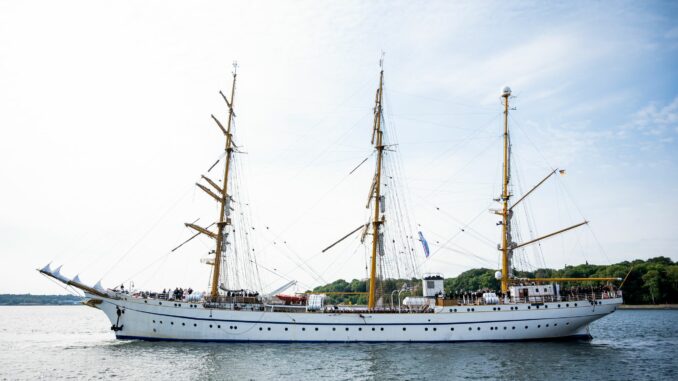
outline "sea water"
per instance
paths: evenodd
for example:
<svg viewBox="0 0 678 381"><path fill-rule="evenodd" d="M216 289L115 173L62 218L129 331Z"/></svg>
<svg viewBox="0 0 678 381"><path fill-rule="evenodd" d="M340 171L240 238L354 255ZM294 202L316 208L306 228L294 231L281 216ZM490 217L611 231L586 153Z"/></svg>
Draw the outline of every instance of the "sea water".
<svg viewBox="0 0 678 381"><path fill-rule="evenodd" d="M452 380L456 379L557 380L678 380L678 310L621 310L590 325L593 341L565 342L467 343L435 344L209 344L163 342L120 341L115 339L108 321L102 312L86 306L17 306L0 308L0 379L15 380L54 379L197 380L296 380L303 379L370 380Z"/></svg>

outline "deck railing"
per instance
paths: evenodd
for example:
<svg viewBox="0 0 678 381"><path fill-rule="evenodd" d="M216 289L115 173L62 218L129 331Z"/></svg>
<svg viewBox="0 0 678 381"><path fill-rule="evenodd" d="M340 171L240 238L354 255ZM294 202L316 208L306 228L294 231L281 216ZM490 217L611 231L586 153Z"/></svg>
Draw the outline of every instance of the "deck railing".
<svg viewBox="0 0 678 381"><path fill-rule="evenodd" d="M526 297L516 297L512 296L506 299L500 296L498 304L535 303L567 302L574 301L588 301L618 298L622 297L622 293L619 289L615 291L600 291L573 293L564 293L560 295L529 295ZM482 295L470 295L455 299L457 305L490 305L498 303L487 303L485 299Z"/></svg>

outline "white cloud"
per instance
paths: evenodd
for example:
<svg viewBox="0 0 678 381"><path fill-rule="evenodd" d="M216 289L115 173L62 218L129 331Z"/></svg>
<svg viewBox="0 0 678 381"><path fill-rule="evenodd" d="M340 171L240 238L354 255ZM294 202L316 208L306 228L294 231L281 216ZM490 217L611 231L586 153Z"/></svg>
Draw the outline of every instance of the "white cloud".
<svg viewBox="0 0 678 381"><path fill-rule="evenodd" d="M678 133L678 95L673 100L666 105L662 106L656 102L652 102L633 114L630 122L622 126L621 130L627 132L635 132L645 136L649 136L657 138L655 141L672 143L672 135Z"/></svg>

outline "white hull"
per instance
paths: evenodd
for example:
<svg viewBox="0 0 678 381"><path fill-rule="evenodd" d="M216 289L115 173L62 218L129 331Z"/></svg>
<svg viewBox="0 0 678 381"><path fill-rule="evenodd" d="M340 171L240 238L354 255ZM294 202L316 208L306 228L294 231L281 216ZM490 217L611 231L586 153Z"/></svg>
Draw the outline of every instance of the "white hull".
<svg viewBox="0 0 678 381"><path fill-rule="evenodd" d="M621 298L598 300L592 303L588 301L546 303L542 305L518 304L439 307L432 313L341 313L309 312L295 313L212 309L204 308L201 304L126 297L115 299L86 295L103 301L95 306L105 312L113 325L120 330L115 331L117 339L167 340L213 342L446 342L469 341L505 341L574 338L590 338L588 324L614 311L622 302Z"/></svg>

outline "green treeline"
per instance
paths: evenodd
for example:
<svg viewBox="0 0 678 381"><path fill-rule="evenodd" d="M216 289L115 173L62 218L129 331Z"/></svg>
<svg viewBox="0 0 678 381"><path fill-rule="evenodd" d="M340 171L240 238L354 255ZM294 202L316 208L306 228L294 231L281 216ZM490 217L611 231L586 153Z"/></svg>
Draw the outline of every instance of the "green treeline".
<svg viewBox="0 0 678 381"><path fill-rule="evenodd" d="M626 261L611 265L595 265L585 264L574 266L567 266L562 269L539 269L533 272L517 272L518 277L580 277L584 278L597 277L607 277L624 278L628 275L623 287L625 304L678 304L678 263L666 257L657 257L645 260ZM444 279L445 290L448 295L453 295L460 292L472 292L488 289L497 291L500 287L500 282L493 277L496 270L482 268L465 271L456 278ZM421 280L414 279L388 279L381 282L384 298L384 304L390 304L391 293L395 290L399 290L406 284L413 287L413 291L402 295L421 295ZM341 279L326 285L314 288L312 292L367 292L367 281L354 279L350 283ZM358 304L367 304L367 295L328 295L328 303L333 304L343 303ZM592 281L571 283L567 282L562 284L563 289L576 286L587 287L603 283ZM396 292L393 300L397 300ZM616 282L617 287L621 282Z"/></svg>

